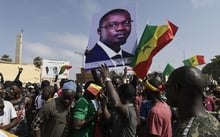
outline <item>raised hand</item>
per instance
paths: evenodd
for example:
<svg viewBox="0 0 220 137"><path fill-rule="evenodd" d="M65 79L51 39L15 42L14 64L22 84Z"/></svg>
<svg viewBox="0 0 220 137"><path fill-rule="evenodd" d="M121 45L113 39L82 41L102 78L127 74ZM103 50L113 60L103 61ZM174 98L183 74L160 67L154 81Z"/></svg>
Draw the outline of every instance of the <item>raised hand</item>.
<svg viewBox="0 0 220 137"><path fill-rule="evenodd" d="M103 78L110 78L110 73L107 65L105 64L103 64L101 65L99 70Z"/></svg>
<svg viewBox="0 0 220 137"><path fill-rule="evenodd" d="M18 70L20 74L23 70L23 68L19 68L18 66Z"/></svg>

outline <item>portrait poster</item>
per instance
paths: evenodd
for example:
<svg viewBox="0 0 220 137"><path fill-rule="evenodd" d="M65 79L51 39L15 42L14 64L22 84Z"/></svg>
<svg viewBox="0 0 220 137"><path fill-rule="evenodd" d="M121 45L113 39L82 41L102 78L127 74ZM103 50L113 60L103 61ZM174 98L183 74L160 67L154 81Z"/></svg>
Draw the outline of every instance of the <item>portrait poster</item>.
<svg viewBox="0 0 220 137"><path fill-rule="evenodd" d="M69 70L65 70L62 74L59 74L60 70L63 65L68 65L70 64L69 61L59 61L53 60L43 59L42 62L42 78L55 78L55 77L57 74L59 78L69 78Z"/></svg>
<svg viewBox="0 0 220 137"><path fill-rule="evenodd" d="M93 16L92 21L88 44L85 54L85 69L88 70L99 68L100 65L105 63L107 66L112 67L118 67L125 66L130 64L133 58L135 51L137 47L137 43L136 22L136 6L135 4L131 4L123 7L116 7L111 9L107 9L102 11L98 13ZM120 45L120 50L115 51L115 49L110 49L114 46L119 45L119 44L113 44L109 45L102 41L103 37L115 39L117 41L123 40ZM113 15L115 16L111 18L109 12L112 14L112 11L114 11ZM111 36L109 36L109 33L111 33ZM121 11L122 9L122 13L120 13ZM114 12L117 11L116 13ZM127 13L124 12L126 11ZM106 16L107 13L107 18ZM110 42L113 43L115 42Z"/></svg>

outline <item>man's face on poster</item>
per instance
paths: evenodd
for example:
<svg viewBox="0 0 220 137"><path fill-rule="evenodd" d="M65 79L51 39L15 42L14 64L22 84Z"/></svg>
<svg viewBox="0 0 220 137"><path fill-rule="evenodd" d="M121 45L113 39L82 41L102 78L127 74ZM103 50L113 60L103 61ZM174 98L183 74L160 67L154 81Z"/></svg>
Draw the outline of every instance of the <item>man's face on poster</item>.
<svg viewBox="0 0 220 137"><path fill-rule="evenodd" d="M100 41L101 41L107 45L110 46L119 46L125 44L127 39L130 34L131 30L131 23L132 21L129 13L125 12L121 12L119 13L114 13L107 16L104 19L101 25L98 30L98 34L100 35Z"/></svg>

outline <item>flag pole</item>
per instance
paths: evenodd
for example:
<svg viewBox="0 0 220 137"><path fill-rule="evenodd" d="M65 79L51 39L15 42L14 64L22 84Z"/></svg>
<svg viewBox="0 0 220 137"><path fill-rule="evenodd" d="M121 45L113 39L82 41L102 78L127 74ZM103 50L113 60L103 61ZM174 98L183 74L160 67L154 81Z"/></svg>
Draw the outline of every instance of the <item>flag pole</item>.
<svg viewBox="0 0 220 137"><path fill-rule="evenodd" d="M183 49L183 57L185 61L185 49Z"/></svg>
<svg viewBox="0 0 220 137"><path fill-rule="evenodd" d="M147 23L148 25L150 22L150 18L148 18Z"/></svg>

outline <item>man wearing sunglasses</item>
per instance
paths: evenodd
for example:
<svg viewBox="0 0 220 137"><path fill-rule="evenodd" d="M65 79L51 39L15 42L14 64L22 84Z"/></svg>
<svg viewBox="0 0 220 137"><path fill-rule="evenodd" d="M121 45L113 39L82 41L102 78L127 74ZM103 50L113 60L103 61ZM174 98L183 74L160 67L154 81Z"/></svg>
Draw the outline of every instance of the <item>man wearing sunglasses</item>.
<svg viewBox="0 0 220 137"><path fill-rule="evenodd" d="M127 10L123 9L114 9L104 14L106 15L102 16L99 22L99 26L97 30L98 35L100 36L99 40L96 44L91 50L86 52L86 63L95 62L97 61L101 63L103 61L108 61L111 63L106 63L110 66L123 66L129 64L131 59L134 56L132 54L125 51L121 49L121 46L125 44L131 32L131 28L132 26L131 24L133 21L130 14Z"/></svg>

